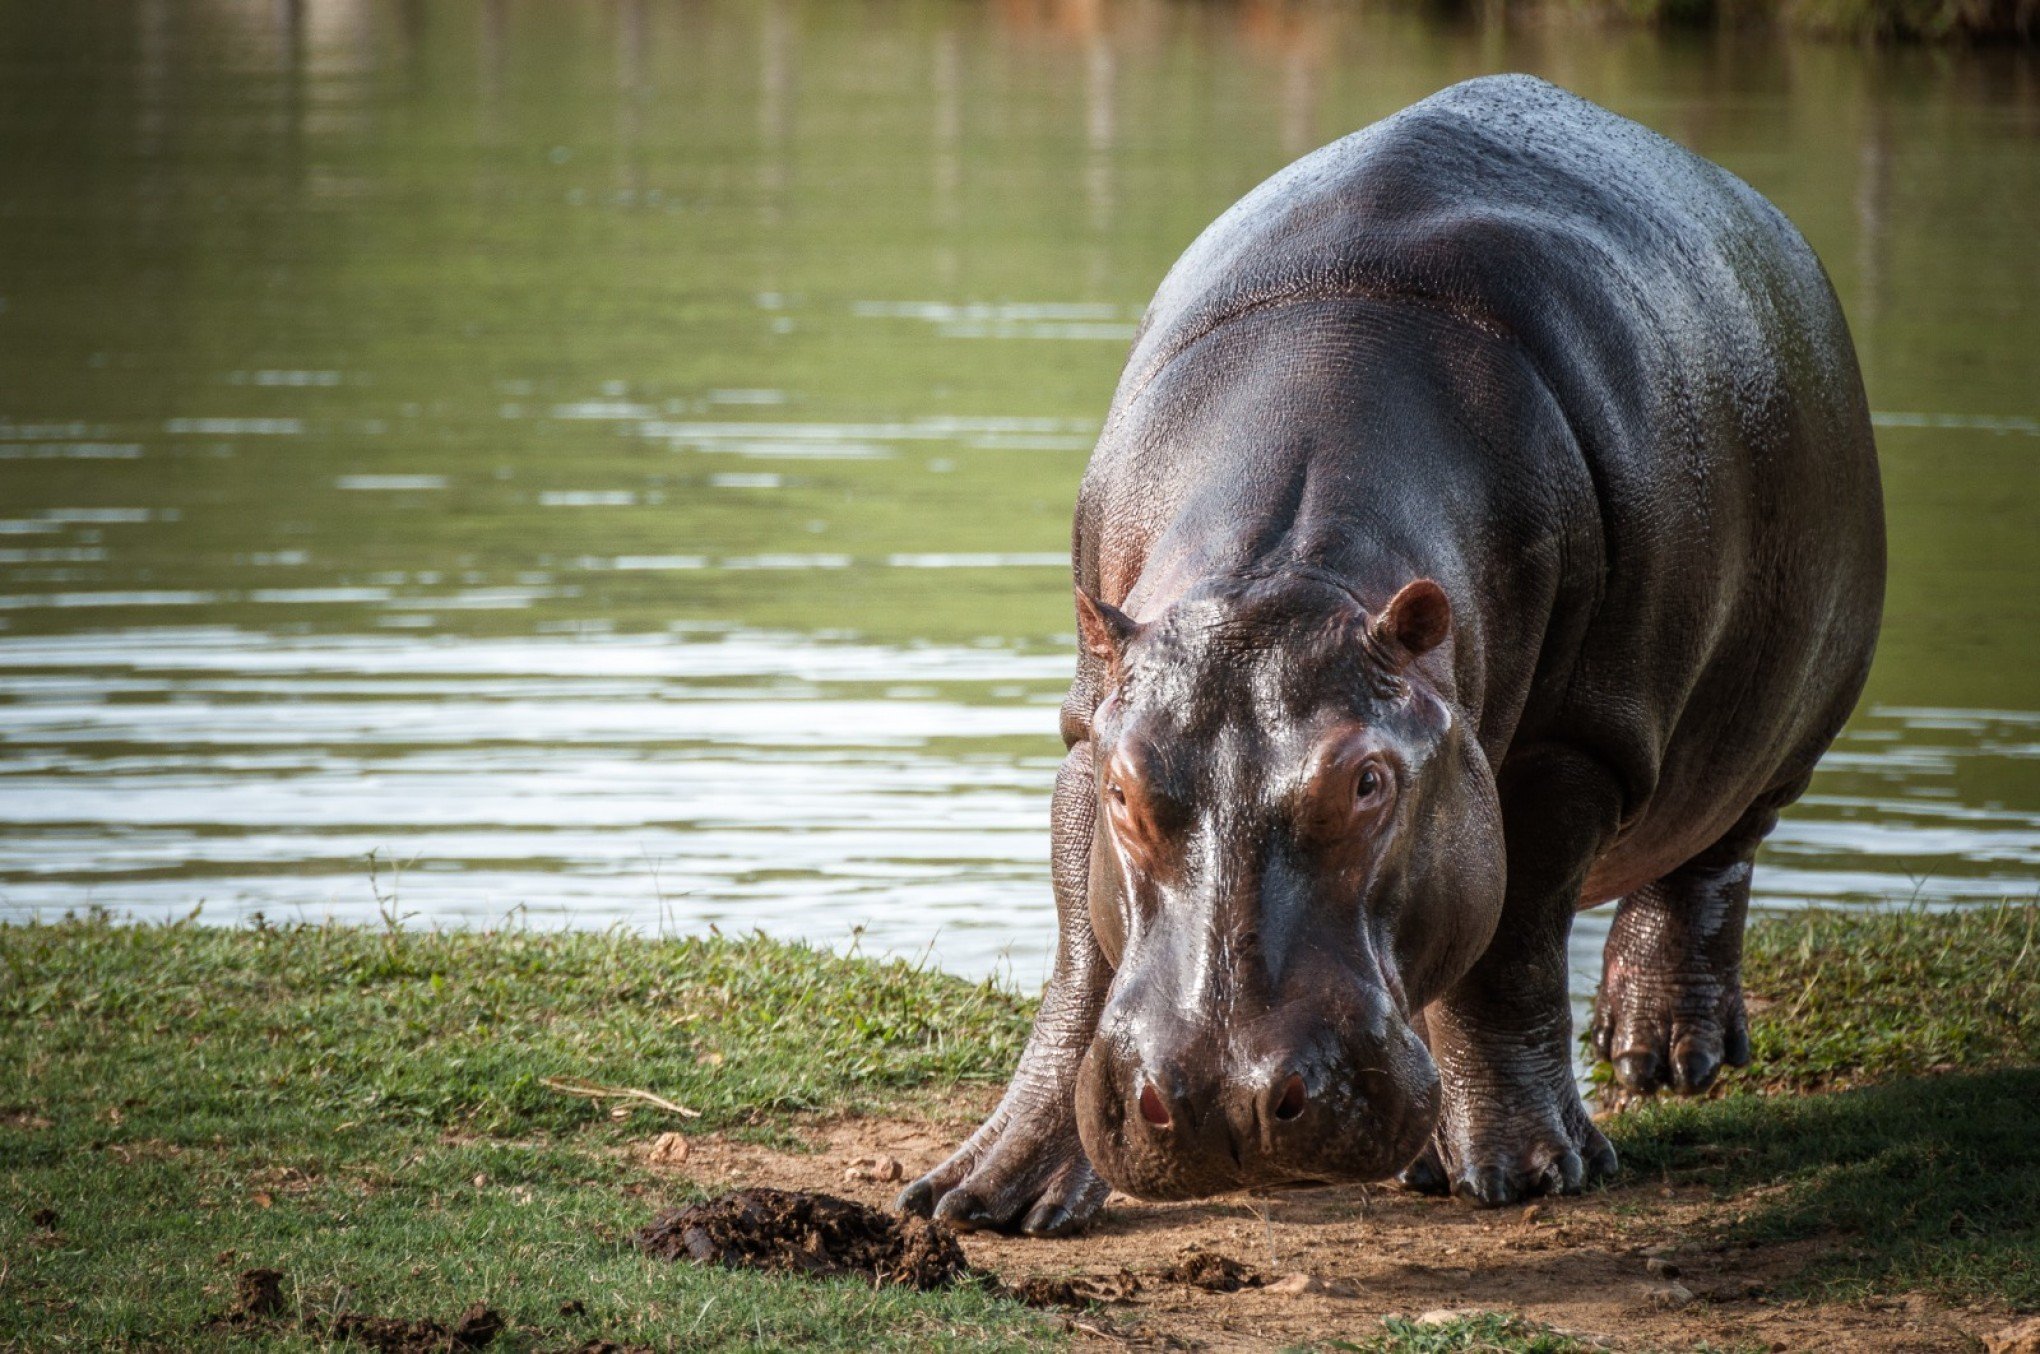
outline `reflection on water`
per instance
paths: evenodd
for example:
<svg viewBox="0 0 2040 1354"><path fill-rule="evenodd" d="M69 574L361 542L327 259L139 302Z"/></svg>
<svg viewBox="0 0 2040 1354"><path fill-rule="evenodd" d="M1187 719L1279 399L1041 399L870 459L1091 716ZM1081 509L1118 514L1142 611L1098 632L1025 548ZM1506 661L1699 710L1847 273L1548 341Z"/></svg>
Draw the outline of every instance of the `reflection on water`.
<svg viewBox="0 0 2040 1354"><path fill-rule="evenodd" d="M7 701L10 760L0 857L12 912L56 912L90 900L154 914L181 914L203 899L208 918L330 916L375 920L386 907L436 921L489 924L513 913L535 925L750 928L837 939L853 924L880 950L936 949L951 967L1039 976L1052 948L1044 795L1058 751L1045 737L1070 672L1067 658L1002 646L881 645L725 628L665 634L479 638L304 636L181 627L14 640L0 648L0 697ZM1898 895L1941 906L2027 893L2040 866L2040 813L1964 792L1964 785L2040 756L2040 714L1873 707L1828 758L1820 787L1774 836L1762 882L1771 903L1876 901ZM1582 922L1583 953L1605 933L1598 913Z"/></svg>
<svg viewBox="0 0 2040 1354"><path fill-rule="evenodd" d="M1405 11L1326 4L738 4L130 3L0 11L0 919L101 905L137 915L411 917L423 922L742 929L933 956L951 969L1041 977L1051 937L1045 820L1068 657L1067 520L1077 481L1141 305L1176 252L1227 203L1299 152L1479 70L1533 69L1660 128L1748 176L1798 220L1825 257L1859 336L1884 459L1893 537L1891 616L1866 706L1769 845L1757 883L1767 904L2030 897L2040 868L2040 570L2030 525L2040 501L2039 81L2032 58L1457 25ZM1590 991L1604 915L1581 922L1575 990Z"/></svg>
<svg viewBox="0 0 2040 1354"><path fill-rule="evenodd" d="M1040 739L1069 676L1065 660L989 648L887 647L745 632L445 641L428 638L281 638L230 630L175 629L16 642L0 648L0 692L8 701L12 764L0 853L11 908L55 911L88 897L145 911L184 912L203 897L208 917L376 916L384 904L435 920L492 923L513 910L535 925L719 925L842 938L853 918L879 948L920 950L940 928L950 962L985 971L1017 937L1016 962L1036 963L1047 918L1042 787L1055 765ZM372 888L367 853L386 872Z"/></svg>

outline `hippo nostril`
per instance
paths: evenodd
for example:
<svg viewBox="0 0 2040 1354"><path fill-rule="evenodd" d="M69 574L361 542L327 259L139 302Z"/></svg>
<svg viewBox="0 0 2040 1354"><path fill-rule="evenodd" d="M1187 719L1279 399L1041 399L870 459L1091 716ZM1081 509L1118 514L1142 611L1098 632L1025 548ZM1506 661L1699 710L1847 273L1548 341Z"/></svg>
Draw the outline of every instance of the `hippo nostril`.
<svg viewBox="0 0 2040 1354"><path fill-rule="evenodd" d="M1275 1118L1284 1121L1293 1121L1303 1113L1307 1102L1307 1090L1301 1075L1292 1074L1284 1086L1281 1096L1274 1109Z"/></svg>
<svg viewBox="0 0 2040 1354"><path fill-rule="evenodd" d="M1142 1117L1151 1125L1158 1128L1167 1128L1170 1124L1170 1116L1159 1094L1152 1083L1145 1083L1139 1096L1139 1107Z"/></svg>

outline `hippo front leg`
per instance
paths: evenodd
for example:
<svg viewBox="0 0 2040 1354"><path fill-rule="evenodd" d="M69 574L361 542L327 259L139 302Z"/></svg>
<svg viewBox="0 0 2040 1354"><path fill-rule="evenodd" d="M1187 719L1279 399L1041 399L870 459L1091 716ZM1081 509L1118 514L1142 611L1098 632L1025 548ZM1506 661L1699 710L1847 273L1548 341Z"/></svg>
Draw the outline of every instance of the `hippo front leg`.
<svg viewBox="0 0 2040 1354"><path fill-rule="evenodd" d="M1528 767L1507 767L1500 779L1508 871L1502 920L1489 947L1464 978L1425 1011L1425 1029L1442 1081L1441 1113L1431 1150L1403 1174L1406 1183L1490 1207L1538 1194L1572 1192L1615 1173L1616 1154L1592 1121L1574 1082L1567 954L1569 929L1588 870L1619 818L1621 797L1613 778L1590 759L1567 753L1541 755Z"/></svg>
<svg viewBox="0 0 2040 1354"><path fill-rule="evenodd" d="M1097 796L1088 738L1073 743L1057 777L1052 812L1052 869L1059 916L1058 954L1032 1032L1006 1093L987 1121L945 1162L907 1187L896 1203L902 1211L944 1219L964 1229L1016 1230L1037 1237L1079 1231L1095 1217L1110 1190L1083 1152L1075 1117L1075 1088L1079 1066L1094 1037L1112 973L1092 934L1088 906L1088 874Z"/></svg>

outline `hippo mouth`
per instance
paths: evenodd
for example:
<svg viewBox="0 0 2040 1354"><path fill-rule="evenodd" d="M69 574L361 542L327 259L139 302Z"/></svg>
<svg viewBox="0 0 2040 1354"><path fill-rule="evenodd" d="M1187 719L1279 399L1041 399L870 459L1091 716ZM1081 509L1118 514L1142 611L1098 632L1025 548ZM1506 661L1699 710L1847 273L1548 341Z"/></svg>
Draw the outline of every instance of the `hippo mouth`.
<svg viewBox="0 0 2040 1354"><path fill-rule="evenodd" d="M1405 1025L1400 1038L1304 1065L1308 1076L1259 1064L1249 1069L1214 1057L1168 1062L1130 1058L1096 1045L1080 1069L1077 1091L1078 1127L1088 1157L1103 1178L1128 1194L1150 1200L1183 1200L1239 1191L1290 1192L1388 1179L1414 1159L1431 1136L1440 1102L1438 1073L1421 1041ZM1299 1079L1310 1087L1300 1106L1291 1102L1290 1090Z"/></svg>

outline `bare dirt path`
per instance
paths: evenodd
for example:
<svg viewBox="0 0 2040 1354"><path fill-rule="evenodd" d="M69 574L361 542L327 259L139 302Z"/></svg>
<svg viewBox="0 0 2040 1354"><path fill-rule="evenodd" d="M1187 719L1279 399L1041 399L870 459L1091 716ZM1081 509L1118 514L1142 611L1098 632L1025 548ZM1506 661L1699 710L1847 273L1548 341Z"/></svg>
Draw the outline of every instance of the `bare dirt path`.
<svg viewBox="0 0 2040 1354"><path fill-rule="evenodd" d="M1134 1295L1073 1319L1079 1336L1114 1343L1222 1350L1266 1349L1377 1334L1379 1318L1445 1309L1505 1311L1620 1350L1691 1349L1698 1345L1757 1350L1974 1350L1981 1334L2006 1324L2004 1315L1944 1307L1922 1295L1842 1305L1781 1298L1772 1291L1802 1268L1821 1243L1729 1248L1713 1241L1711 1224L1734 1215L1738 1202L1631 1178L1613 1191L1493 1213L1386 1189L1339 1188L1184 1204L1149 1204L1114 1195L1103 1222L1079 1239L1034 1242L978 1233L963 1238L969 1260L1013 1284L1036 1277L1136 1275ZM711 1190L758 1186L821 1191L886 1207L900 1184L887 1180L846 1179L846 1169L863 1158L894 1159L907 1180L939 1161L968 1130L968 1107L953 1120L851 1118L809 1130L810 1152L787 1152L708 1135L690 1142L685 1161L664 1167ZM1268 1280L1307 1274L1333 1293L1211 1292L1153 1277L1193 1249L1230 1256Z"/></svg>

